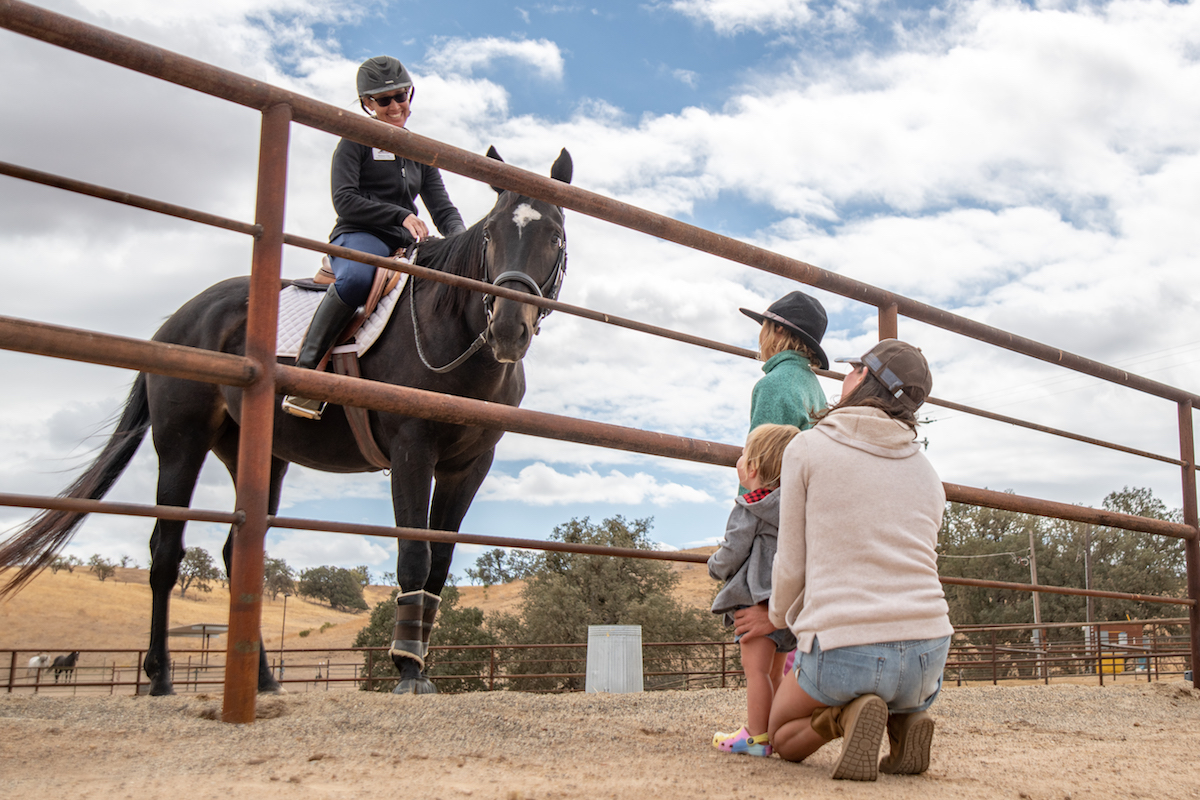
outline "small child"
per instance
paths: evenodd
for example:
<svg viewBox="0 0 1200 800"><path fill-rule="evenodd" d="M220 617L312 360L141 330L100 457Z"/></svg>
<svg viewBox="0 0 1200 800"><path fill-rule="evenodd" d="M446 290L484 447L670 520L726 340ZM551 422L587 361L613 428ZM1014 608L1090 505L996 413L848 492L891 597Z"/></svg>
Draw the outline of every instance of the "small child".
<svg viewBox="0 0 1200 800"><path fill-rule="evenodd" d="M708 572L714 579L727 581L712 603L712 613L724 615L726 627L733 627L733 615L736 610L766 603L770 598L773 561L776 553L780 506L779 481L784 450L801 429L792 425L763 424L752 430L736 466L740 483L750 491L736 499L721 546L708 560ZM738 638L747 691L747 724L734 734L715 733L712 744L722 751L769 757L773 749L768 742L767 727L774 691L781 682L786 654L796 648L796 640L790 629L782 628L764 637Z"/></svg>

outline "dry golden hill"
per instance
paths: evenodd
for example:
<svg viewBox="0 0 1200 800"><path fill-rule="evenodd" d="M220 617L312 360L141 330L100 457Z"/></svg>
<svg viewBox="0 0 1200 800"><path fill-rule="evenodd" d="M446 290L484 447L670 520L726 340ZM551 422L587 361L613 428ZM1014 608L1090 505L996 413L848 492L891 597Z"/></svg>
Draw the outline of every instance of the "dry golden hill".
<svg viewBox="0 0 1200 800"><path fill-rule="evenodd" d="M0 650L34 651L55 654L76 650L144 650L148 640L151 600L147 569L117 569L114 577L102 582L87 567L77 567L72 573L45 571L16 595L0 602ZM264 599L262 625L264 644L268 651L278 649L282 629L286 650L309 648L330 649L351 647L359 630L367 623L367 614L339 612L322 604L294 596L288 599L284 621L284 597ZM171 596L171 626L228 622L229 591L216 585L209 594L190 589L182 599L177 588ZM460 586L461 606L477 606L486 613L513 612L518 608L523 581L489 587ZM670 566L681 578L676 594L681 603L707 609L715 588L703 564L675 563ZM369 586L364 595L370 607L390 596L391 587ZM173 650L199 649L198 639L171 639ZM224 637L214 640L213 648L224 650ZM713 547L686 552L711 553Z"/></svg>

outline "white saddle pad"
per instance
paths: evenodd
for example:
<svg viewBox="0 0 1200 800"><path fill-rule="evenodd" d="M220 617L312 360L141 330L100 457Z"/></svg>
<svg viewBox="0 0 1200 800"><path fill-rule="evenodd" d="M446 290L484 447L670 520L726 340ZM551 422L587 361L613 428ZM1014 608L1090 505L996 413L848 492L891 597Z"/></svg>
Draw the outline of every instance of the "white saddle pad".
<svg viewBox="0 0 1200 800"><path fill-rule="evenodd" d="M304 289L294 286L286 286L280 293L277 339L277 356L296 358L317 307L325 296L323 292ZM390 318L409 276L403 273L396 287L381 299L373 313L356 333L354 345L346 344L346 348L353 347L358 356L362 356L378 338Z"/></svg>

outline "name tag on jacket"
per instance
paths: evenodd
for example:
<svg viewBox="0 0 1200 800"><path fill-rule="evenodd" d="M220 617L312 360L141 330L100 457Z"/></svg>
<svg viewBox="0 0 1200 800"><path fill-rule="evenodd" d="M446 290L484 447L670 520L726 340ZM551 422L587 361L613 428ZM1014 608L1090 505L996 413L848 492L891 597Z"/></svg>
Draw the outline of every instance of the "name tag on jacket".
<svg viewBox="0 0 1200 800"><path fill-rule="evenodd" d="M372 148L374 161L392 161L396 160L396 155L389 151L382 150L378 148Z"/></svg>

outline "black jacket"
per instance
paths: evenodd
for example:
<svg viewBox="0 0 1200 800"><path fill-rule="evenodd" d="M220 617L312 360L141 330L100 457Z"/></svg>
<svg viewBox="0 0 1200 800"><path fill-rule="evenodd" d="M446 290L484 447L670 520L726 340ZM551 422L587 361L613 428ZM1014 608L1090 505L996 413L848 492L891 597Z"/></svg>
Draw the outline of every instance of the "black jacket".
<svg viewBox="0 0 1200 800"><path fill-rule="evenodd" d="M416 197L420 195L438 231L445 237L465 230L462 217L451 201L437 168L416 162L343 138L335 150L332 162L332 199L338 218L329 240L343 233L360 231L370 233L378 237L393 250L405 247L412 242L412 238L401 222L410 214L417 214Z"/></svg>

